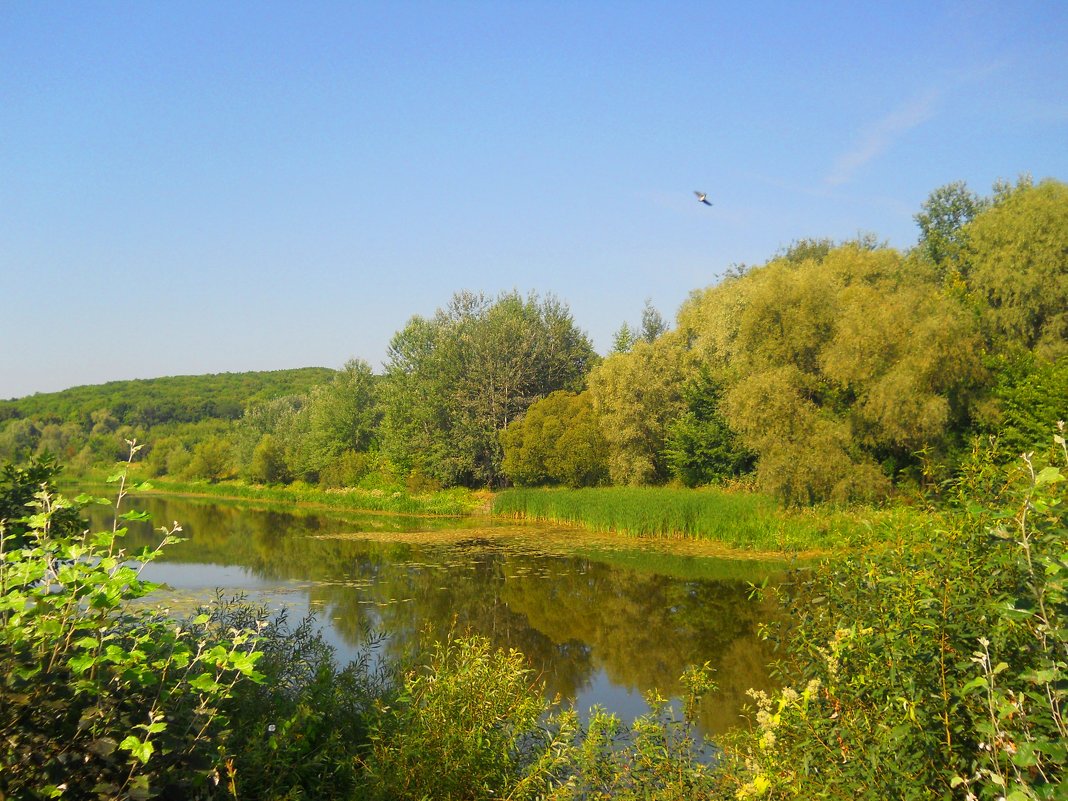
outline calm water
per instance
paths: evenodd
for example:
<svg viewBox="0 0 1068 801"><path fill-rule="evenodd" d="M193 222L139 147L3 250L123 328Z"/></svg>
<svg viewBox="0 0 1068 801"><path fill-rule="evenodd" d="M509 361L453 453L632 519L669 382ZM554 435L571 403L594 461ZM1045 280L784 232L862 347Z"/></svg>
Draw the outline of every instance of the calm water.
<svg viewBox="0 0 1068 801"><path fill-rule="evenodd" d="M212 596L217 588L275 606L286 605L294 621L312 613L343 661L358 651L369 627L387 632L386 657L424 646L427 638L443 638L451 627L484 635L497 645L516 647L526 654L551 693L574 699L582 710L597 703L629 720L645 710L642 693L656 687L666 696L678 693L678 678L689 665L711 662L720 690L702 709L701 726L709 734L735 725L748 687L768 688L769 649L757 636L757 626L775 614L773 607L748 599L747 581L759 581L782 570L782 564L726 559L708 555L709 545L670 541L645 542L589 534L580 530L479 520L433 520L390 516L278 511L202 500L144 497L132 504L151 513L155 525L179 521L186 539L146 568L145 577L169 585L167 604L192 607ZM139 546L159 539L147 525L131 529L129 544ZM105 507L92 524L110 527Z"/></svg>

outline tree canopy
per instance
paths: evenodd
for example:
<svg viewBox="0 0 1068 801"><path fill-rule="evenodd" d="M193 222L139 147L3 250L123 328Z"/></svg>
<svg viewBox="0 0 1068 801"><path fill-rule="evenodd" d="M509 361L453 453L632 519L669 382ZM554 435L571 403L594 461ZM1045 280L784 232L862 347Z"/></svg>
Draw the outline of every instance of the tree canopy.
<svg viewBox="0 0 1068 801"><path fill-rule="evenodd" d="M383 396L384 418L384 447L396 464L423 472L447 484L490 485L501 483L503 452L498 435L537 399L559 389L580 390L596 355L586 335L577 328L567 307L555 298L506 292L495 298L462 291L430 320L415 316L391 341Z"/></svg>

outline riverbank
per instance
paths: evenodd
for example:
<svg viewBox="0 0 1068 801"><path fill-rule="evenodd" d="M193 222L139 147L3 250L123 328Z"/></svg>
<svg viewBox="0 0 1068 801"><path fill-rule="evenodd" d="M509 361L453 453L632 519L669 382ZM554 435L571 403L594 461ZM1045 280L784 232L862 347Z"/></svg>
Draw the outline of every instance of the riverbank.
<svg viewBox="0 0 1068 801"><path fill-rule="evenodd" d="M363 489L359 488L325 489L304 485L272 486L252 485L236 480L211 483L204 481L185 481L162 477L145 480L135 477L135 481L144 481L147 485L140 488L139 492L192 497L207 497L223 500L237 500L264 503L280 503L342 511L381 512L393 514L428 516L467 516L480 513L488 513L489 493L474 491L464 488L456 488L423 494L410 494L398 488ZM80 487L105 483L106 476L102 472L81 476L67 481Z"/></svg>
<svg viewBox="0 0 1068 801"><path fill-rule="evenodd" d="M676 537L715 540L735 549L787 553L822 551L872 542L875 531L890 523L897 530L911 518L919 519L927 514L904 506L886 509L817 507L800 510L785 510L770 496L749 492L729 492L713 488L691 489L663 487L607 487L572 490L550 489L509 489L494 495L492 510L494 514L553 523L577 524L594 531L617 533L629 537Z"/></svg>
<svg viewBox="0 0 1068 801"><path fill-rule="evenodd" d="M164 477L152 479L150 493L271 504L282 504L336 511L377 512L406 515L466 517L483 515L580 527L586 530L632 538L713 540L732 550L751 553L811 554L883 541L886 532L912 529L930 519L930 512L902 506L882 508L858 507L849 508L819 507L796 510L783 509L772 497L758 493L729 491L713 488L691 489L668 487L611 487L580 489L510 489L496 492L458 488L416 495L399 488L361 489L323 489L305 485L273 486L251 485L238 480L214 483L182 481ZM103 483L104 473L88 478Z"/></svg>

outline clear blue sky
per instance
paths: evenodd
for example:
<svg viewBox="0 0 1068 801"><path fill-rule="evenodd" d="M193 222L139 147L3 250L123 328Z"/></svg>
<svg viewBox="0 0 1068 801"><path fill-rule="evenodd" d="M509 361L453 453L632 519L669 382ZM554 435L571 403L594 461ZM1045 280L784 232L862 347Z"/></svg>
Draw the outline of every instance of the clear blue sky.
<svg viewBox="0 0 1068 801"><path fill-rule="evenodd" d="M867 230L903 249L917 240L913 216L932 189L957 179L986 194L994 180L1021 174L1068 179L1068 2L591 2L19 2L0 0L0 398L122 378L320 365L338 367L353 356L381 369L390 337L414 314L430 315L459 289L554 293L603 353L623 320L636 323L646 297L670 320L691 290L716 283L730 264L762 262L801 236L847 238ZM712 209L695 202L696 189L709 192Z"/></svg>

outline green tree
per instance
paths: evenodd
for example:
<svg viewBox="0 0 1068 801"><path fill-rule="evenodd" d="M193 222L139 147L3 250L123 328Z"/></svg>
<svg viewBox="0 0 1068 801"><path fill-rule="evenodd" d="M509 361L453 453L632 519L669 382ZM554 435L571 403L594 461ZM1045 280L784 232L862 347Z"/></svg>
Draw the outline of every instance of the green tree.
<svg viewBox="0 0 1068 801"><path fill-rule="evenodd" d="M593 406L609 449L609 473L613 483L633 485L662 482L670 474L663 453L668 423L683 412L684 406L681 392L686 373L686 354L679 337L666 334L652 343L638 341L629 353L611 355L590 374L589 383Z"/></svg>
<svg viewBox="0 0 1068 801"><path fill-rule="evenodd" d="M269 484L283 483L289 480L289 471L285 459L285 453L280 443L269 434L265 434L254 451L249 469L249 477L255 482Z"/></svg>
<svg viewBox="0 0 1068 801"><path fill-rule="evenodd" d="M948 184L933 191L924 202L914 218L920 229L919 249L939 270L944 277L950 270L960 270L960 257L968 242L967 226L989 203L969 190L963 181Z"/></svg>
<svg viewBox="0 0 1068 801"><path fill-rule="evenodd" d="M196 445L193 451L192 458L186 469L186 473L193 477L206 479L213 483L231 476L234 470L233 461L232 447L229 441L222 437L213 437Z"/></svg>
<svg viewBox="0 0 1068 801"><path fill-rule="evenodd" d="M706 292L694 295L680 313L680 325L697 361L724 375L725 385L720 409L730 429L759 456L757 477L762 486L796 502L876 496L888 490L890 474L917 467L915 452L928 446L944 457L967 416L973 390L981 382L980 343L973 316L946 292L927 267L890 249L870 248L866 243L838 246L819 259L774 261Z"/></svg>
<svg viewBox="0 0 1068 801"><path fill-rule="evenodd" d="M455 295L450 304L429 320L415 316L391 341L383 397L384 448L392 461L406 470L417 470L446 484L493 485L500 482L503 453L498 435L537 399L559 389L579 390L596 356L588 339L575 325L567 308L554 298L523 297L514 291L494 298L465 292Z"/></svg>
<svg viewBox="0 0 1068 801"><path fill-rule="evenodd" d="M36 451L41 432L35 422L30 419L11 419L0 431L0 458L12 461L23 461Z"/></svg>
<svg viewBox="0 0 1068 801"><path fill-rule="evenodd" d="M660 336L667 331L667 325L660 313L652 304L651 299L646 299L641 315L640 338L646 342L651 344Z"/></svg>
<svg viewBox="0 0 1068 801"><path fill-rule="evenodd" d="M1024 351L992 356L989 362L993 377L989 397L981 409L977 428L989 437L996 438L1001 451L999 455L1005 460L1014 459L1024 452L1034 451L1041 452L1048 446L1048 432L1054 428L1058 421L1068 420L1068 355L1051 362L1040 359L1032 353Z"/></svg>
<svg viewBox="0 0 1068 801"><path fill-rule="evenodd" d="M214 629L209 613L183 622L129 603L159 588L142 580L134 564L155 560L161 550L146 548L135 554L124 549L118 508L125 494L125 470L122 474L113 529L94 533L68 523L81 506L54 494L49 476L34 467L22 474L2 473L35 494L23 547L14 547L5 526L0 525L3 552L0 573L0 796L16 798L97 798L204 797L225 760L228 720L223 709L239 681L260 681L255 620L248 629ZM175 541L176 526L163 530L163 547ZM144 520L148 515L124 511L122 520Z"/></svg>
<svg viewBox="0 0 1068 801"><path fill-rule="evenodd" d="M1068 352L1068 185L1048 179L1034 186L1024 182L1012 189L1003 188L992 207L980 214L966 227L967 243L965 254L968 286L981 303L988 334L997 350L1013 347L1023 347L1050 361Z"/></svg>
<svg viewBox="0 0 1068 801"><path fill-rule="evenodd" d="M723 388L707 367L701 367L682 390L686 411L668 424L664 457L674 477L691 487L728 479L752 471L757 455L742 446L737 436L730 428L719 409Z"/></svg>
<svg viewBox="0 0 1068 801"><path fill-rule="evenodd" d="M619 328L613 335L613 345L611 351L612 354L623 353L628 353L638 339L637 335L633 332L628 323L624 321Z"/></svg>
<svg viewBox="0 0 1068 801"><path fill-rule="evenodd" d="M331 382L313 388L308 399L306 440L302 449L303 471L307 477L317 479L326 466L348 452L366 452L372 447L377 437L380 414L377 403L375 378L369 364L362 360L354 359L346 363Z"/></svg>
<svg viewBox="0 0 1068 801"><path fill-rule="evenodd" d="M501 468L505 475L518 485L560 484L571 487L596 486L607 479L607 444L598 424L589 392L575 394L560 390L532 403L523 417L510 424L501 434L504 456Z"/></svg>
<svg viewBox="0 0 1068 801"><path fill-rule="evenodd" d="M308 436L310 429L309 400L306 395L290 395L250 405L234 429L235 458L246 473L251 463L255 450L265 435L272 435L282 447L285 453L285 461L291 472L306 480L306 471L311 463L308 453Z"/></svg>

